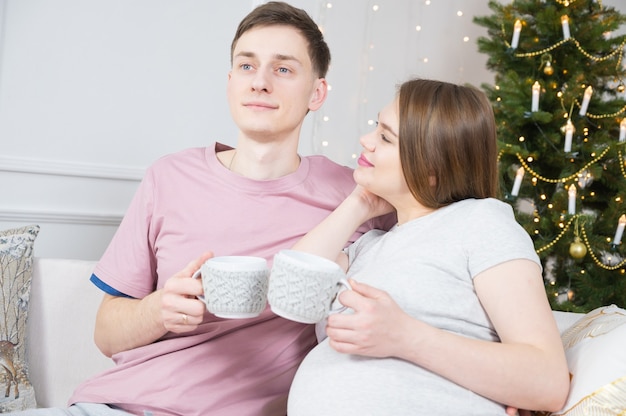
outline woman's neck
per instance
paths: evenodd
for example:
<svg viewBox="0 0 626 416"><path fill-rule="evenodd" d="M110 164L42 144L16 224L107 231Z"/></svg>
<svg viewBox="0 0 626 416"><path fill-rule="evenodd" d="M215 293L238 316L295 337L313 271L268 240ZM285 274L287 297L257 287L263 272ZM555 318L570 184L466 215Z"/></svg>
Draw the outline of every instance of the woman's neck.
<svg viewBox="0 0 626 416"><path fill-rule="evenodd" d="M398 225L401 225L418 218L423 217L432 213L438 209L426 207L421 204L414 199L412 199L411 203L406 205L398 206L394 206L396 209L398 221Z"/></svg>

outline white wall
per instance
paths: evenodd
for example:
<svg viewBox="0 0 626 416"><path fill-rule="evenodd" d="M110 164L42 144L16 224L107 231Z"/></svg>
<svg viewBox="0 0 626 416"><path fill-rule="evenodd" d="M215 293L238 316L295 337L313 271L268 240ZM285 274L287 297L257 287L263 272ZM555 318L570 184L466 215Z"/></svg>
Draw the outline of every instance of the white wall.
<svg viewBox="0 0 626 416"><path fill-rule="evenodd" d="M42 228L36 246L37 256L99 259L115 230L146 167L159 156L192 146L204 146L216 140L234 145L236 129L230 121L225 95L230 43L238 22L259 0L208 1L204 0L0 0L0 184L0 229L38 222ZM291 0L292 4L307 10L323 29L334 59L328 77L333 90L321 111L307 116L300 148L302 154L323 153L339 163L354 166L353 155L359 153L358 137L372 127L368 123L393 96L396 84L413 75L479 85L494 78L484 69L487 57L477 52L476 40L485 30L472 23L472 16L490 14L486 1L440 0Z"/></svg>

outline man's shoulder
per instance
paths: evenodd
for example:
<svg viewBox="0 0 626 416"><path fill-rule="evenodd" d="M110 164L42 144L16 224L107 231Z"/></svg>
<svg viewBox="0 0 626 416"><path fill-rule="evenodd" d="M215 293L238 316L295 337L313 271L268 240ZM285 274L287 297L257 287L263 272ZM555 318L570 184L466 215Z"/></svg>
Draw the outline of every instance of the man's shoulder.
<svg viewBox="0 0 626 416"><path fill-rule="evenodd" d="M206 153L207 147L195 147L181 150L161 156L152 165L165 165L173 163L184 162L191 160L200 158L204 159Z"/></svg>
<svg viewBox="0 0 626 416"><path fill-rule="evenodd" d="M149 166L148 171L157 172L169 171L172 169L179 169L186 166L190 168L199 162L202 163L206 160L206 154L207 148L203 147L199 147L195 148L190 148L171 153L160 157Z"/></svg>

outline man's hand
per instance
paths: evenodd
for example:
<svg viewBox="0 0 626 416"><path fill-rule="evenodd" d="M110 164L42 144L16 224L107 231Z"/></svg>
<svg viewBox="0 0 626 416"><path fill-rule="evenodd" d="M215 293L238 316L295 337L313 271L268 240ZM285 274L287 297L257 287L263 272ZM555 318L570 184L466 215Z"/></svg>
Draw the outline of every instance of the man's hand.
<svg viewBox="0 0 626 416"><path fill-rule="evenodd" d="M169 331L177 333L182 333L194 330L202 322L205 309L205 304L196 297L203 294L202 280L191 278L194 273L198 270L207 259L213 257L213 253L207 252L197 259L191 262L182 270L167 280L164 286L161 298L163 326Z"/></svg>

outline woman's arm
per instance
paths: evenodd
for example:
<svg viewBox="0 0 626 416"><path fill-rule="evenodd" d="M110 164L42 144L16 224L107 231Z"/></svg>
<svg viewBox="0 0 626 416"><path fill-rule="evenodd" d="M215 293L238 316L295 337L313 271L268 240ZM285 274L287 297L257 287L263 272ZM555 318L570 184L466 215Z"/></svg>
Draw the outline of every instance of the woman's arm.
<svg viewBox="0 0 626 416"><path fill-rule="evenodd" d="M384 292L366 285L353 282L353 290L341 293L341 303L355 310L355 315L336 314L329 317L327 331L332 347L341 352L377 357L393 356L415 363L479 394L495 401L519 408L554 411L559 410L566 400L569 387L568 369L559 333L546 297L539 268L535 263L527 260L515 260L500 264L481 273L474 280L478 296L501 339L501 343L472 339L433 327L408 315Z"/></svg>
<svg viewBox="0 0 626 416"><path fill-rule="evenodd" d="M393 208L384 200L357 186L353 192L325 219L294 245L292 249L313 254L335 261L346 271L348 264L346 255L342 251L346 244L354 233L363 223L372 218L391 212Z"/></svg>
<svg viewBox="0 0 626 416"><path fill-rule="evenodd" d="M409 353L424 366L484 396L501 403L524 409L558 411L566 401L569 388L569 374L560 335L547 300L539 267L533 262L526 260L515 260L500 264L485 271L474 278L475 287L480 300L501 339L501 343L475 341L439 331L437 335L423 338L421 347Z"/></svg>

